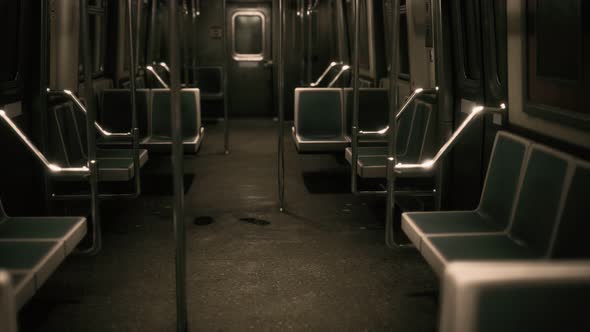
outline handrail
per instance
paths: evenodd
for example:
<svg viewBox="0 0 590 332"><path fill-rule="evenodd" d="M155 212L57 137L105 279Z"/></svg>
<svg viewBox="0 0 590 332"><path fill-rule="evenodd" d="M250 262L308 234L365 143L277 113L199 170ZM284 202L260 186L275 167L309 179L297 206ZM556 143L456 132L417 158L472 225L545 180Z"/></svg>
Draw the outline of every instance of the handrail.
<svg viewBox="0 0 590 332"><path fill-rule="evenodd" d="M314 87L318 86L321 82L333 68L339 65L343 65L343 63L341 62L331 62L322 74L318 79L317 81L310 84L310 87Z"/></svg>
<svg viewBox="0 0 590 332"><path fill-rule="evenodd" d="M164 62L159 62L158 65L165 69L170 75L170 69L168 65Z"/></svg>
<svg viewBox="0 0 590 332"><path fill-rule="evenodd" d="M337 75L335 77L330 83L328 86L328 88L331 88L340 78L343 74L345 72L351 69L352 68L348 65L343 65L341 69Z"/></svg>
<svg viewBox="0 0 590 332"><path fill-rule="evenodd" d="M414 102L417 97L423 94L433 94L438 92L440 88L436 87L433 89L427 89L419 88L415 89L413 93L409 96L397 113L395 117L396 121L400 119L403 114L408 110L410 105ZM362 130L358 132L359 136L385 136L389 131L390 127L386 126L385 128L375 131L362 131Z"/></svg>
<svg viewBox="0 0 590 332"><path fill-rule="evenodd" d="M72 101L76 104L78 110L87 115L87 110L85 106L73 92L69 90L49 90L48 88L48 92L55 93L61 93L69 96ZM97 129L101 136L108 138L115 137L123 137L127 138L132 137L132 132L122 133L113 133L105 129L98 123L94 122L95 129Z"/></svg>
<svg viewBox="0 0 590 332"><path fill-rule="evenodd" d="M423 162L419 164L407 164L397 163L394 167L395 171L401 173L405 171L428 171L438 164L441 159L443 159L456 144L461 136L463 136L466 128L472 123L475 118L487 113L502 113L506 110L506 106L503 102L498 108L494 107L476 106L473 108L471 112L458 128L438 151L434 158Z"/></svg>
<svg viewBox="0 0 590 332"><path fill-rule="evenodd" d="M165 82L159 75L152 66L146 66L146 68L159 82L164 88L169 89L169 86Z"/></svg>
<svg viewBox="0 0 590 332"><path fill-rule="evenodd" d="M39 151L36 147L29 139L8 116L4 110L0 110L0 117L12 130L18 137L22 143L26 145L31 153L42 163L49 172L55 175L86 176L90 176L90 170L87 166L77 167L69 167L65 168L55 164L53 164L45 157L43 153Z"/></svg>

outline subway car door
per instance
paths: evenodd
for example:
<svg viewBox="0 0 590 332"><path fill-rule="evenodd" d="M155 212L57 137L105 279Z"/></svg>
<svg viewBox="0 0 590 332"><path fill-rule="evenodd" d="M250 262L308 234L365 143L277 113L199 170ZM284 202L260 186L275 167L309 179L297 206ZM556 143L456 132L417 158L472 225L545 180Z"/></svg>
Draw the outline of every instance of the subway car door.
<svg viewBox="0 0 590 332"><path fill-rule="evenodd" d="M229 108L230 116L237 117L270 117L274 115L273 108L273 86L272 33L271 29L272 6L271 2L261 3L233 3L229 2L227 7L228 37L229 42L228 49L230 53L229 75Z"/></svg>

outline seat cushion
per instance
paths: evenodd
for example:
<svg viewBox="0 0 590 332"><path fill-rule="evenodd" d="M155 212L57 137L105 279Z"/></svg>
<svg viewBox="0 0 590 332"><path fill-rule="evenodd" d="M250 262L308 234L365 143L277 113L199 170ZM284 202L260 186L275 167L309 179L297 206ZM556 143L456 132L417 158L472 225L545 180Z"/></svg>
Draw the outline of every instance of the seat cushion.
<svg viewBox="0 0 590 332"><path fill-rule="evenodd" d="M63 248L63 244L59 241L41 241L37 242L25 241L6 241L4 240L0 242L0 267L10 271L15 270L27 270L34 273L36 289L40 287L58 267L61 262L65 259L65 253Z"/></svg>
<svg viewBox="0 0 590 332"><path fill-rule="evenodd" d="M128 181L133 179L134 175L133 160L124 158L119 159L107 158L97 158L98 162L99 170L99 181L110 181L114 182L123 181Z"/></svg>
<svg viewBox="0 0 590 332"><path fill-rule="evenodd" d="M445 212L411 212L402 214L402 229L416 247L420 250L422 243L424 237L429 235L450 234L473 233L489 233L500 232L503 230L488 217L476 211L447 211Z"/></svg>
<svg viewBox="0 0 590 332"><path fill-rule="evenodd" d="M82 240L86 233L86 219L82 217L13 217L8 219L0 224L0 241L5 240L25 239L30 240L54 240L63 241L66 255L72 252L80 241Z"/></svg>
<svg viewBox="0 0 590 332"><path fill-rule="evenodd" d="M172 142L170 138L166 136L149 136L141 142L142 147L147 148L150 152L159 153L171 153L172 149ZM205 130L201 129L201 135L185 137L183 141L183 147L184 153L194 154L198 152L202 141L204 136L204 131Z"/></svg>
<svg viewBox="0 0 590 332"><path fill-rule="evenodd" d="M97 149L97 158L104 159L122 159L120 158L129 159L133 159L133 149L128 149L117 148L113 149ZM148 159L148 151L145 149L140 149L139 152L140 167L144 166Z"/></svg>
<svg viewBox="0 0 590 332"><path fill-rule="evenodd" d="M484 234L482 235L463 235L433 236L425 237L422 242L421 249L422 255L438 275L442 276L445 268L450 262L465 261L491 261L512 260L541 258L543 257L529 247L520 244L514 241L506 234Z"/></svg>
<svg viewBox="0 0 590 332"><path fill-rule="evenodd" d="M318 138L304 137L296 133L295 127L292 127L292 135L296 148L300 153L327 152L338 152L344 150L350 143L349 138L344 136L334 137Z"/></svg>

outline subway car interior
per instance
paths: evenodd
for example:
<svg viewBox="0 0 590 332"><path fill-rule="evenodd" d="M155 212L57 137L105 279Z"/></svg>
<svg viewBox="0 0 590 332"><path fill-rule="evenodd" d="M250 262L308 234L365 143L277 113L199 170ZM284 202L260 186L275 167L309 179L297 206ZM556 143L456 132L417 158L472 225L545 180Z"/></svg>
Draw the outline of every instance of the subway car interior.
<svg viewBox="0 0 590 332"><path fill-rule="evenodd" d="M590 331L590 98L590 2L579 0L0 0L0 331L399 331L483 332L488 331Z"/></svg>

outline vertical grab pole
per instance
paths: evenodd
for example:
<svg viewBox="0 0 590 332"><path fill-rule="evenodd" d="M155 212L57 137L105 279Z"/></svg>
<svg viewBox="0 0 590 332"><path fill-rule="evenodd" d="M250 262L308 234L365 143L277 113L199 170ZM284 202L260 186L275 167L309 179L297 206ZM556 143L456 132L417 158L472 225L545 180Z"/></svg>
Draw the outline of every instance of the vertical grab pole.
<svg viewBox="0 0 590 332"><path fill-rule="evenodd" d="M184 182L182 134L181 135L182 122L180 108L180 77L181 73L179 51L180 45L178 31L178 8L177 1L168 1L169 5L169 33L170 67L170 107L172 130L172 158L174 194L174 210L173 217L176 248L175 260L176 288L177 331L184 332L188 330L187 313L186 288L186 240L184 214Z"/></svg>
<svg viewBox="0 0 590 332"><path fill-rule="evenodd" d="M82 44L84 73L84 96L87 103L86 125L87 139L87 151L89 164L88 165L91 173L89 179L91 198L91 214L93 225L93 243L90 249L86 253L91 254L95 254L101 249L102 243L102 235L99 208L100 210L100 202L98 192L98 166L96 160L96 133L95 129L96 113L95 104L93 103L94 93L92 83L92 70L93 72L90 50L90 43L88 8L88 0L80 0L80 21L82 38L81 39Z"/></svg>
<svg viewBox="0 0 590 332"><path fill-rule="evenodd" d="M136 59L136 51L139 51L135 41L136 41L134 32L136 25L135 17L133 7L133 0L127 0L128 27L127 28L129 48L130 80L130 102L132 118L131 119L131 127L133 156L134 170L134 177L135 195L139 195L141 192L140 160L139 153L139 136L138 119L136 101L136 72L137 68Z"/></svg>
<svg viewBox="0 0 590 332"><path fill-rule="evenodd" d="M229 53L230 53L228 33L227 6L227 0L223 0L224 29L223 32L224 56L223 82L224 104L224 150L226 155L230 154L229 139L229 103L228 74L230 63L230 58Z"/></svg>
<svg viewBox="0 0 590 332"><path fill-rule="evenodd" d="M311 83L313 79L312 65L313 49L312 51L313 43L313 20L312 16L313 12L313 5L312 0L310 0L308 8L306 11L307 19L307 28L308 32L307 45L307 84Z"/></svg>
<svg viewBox="0 0 590 332"><path fill-rule="evenodd" d="M433 39L433 47L435 67L435 85L440 89L437 100L437 112L439 116L443 114L442 110L449 104L448 99L450 86L447 81L447 78L445 74L445 57L443 29L442 5L441 0L432 0ZM448 162L445 160L442 167L439 167L436 186L437 190L435 198L435 209L440 210L443 204L442 202L443 188L445 185L444 175L445 171L448 167ZM450 133L446 133L447 137L450 136Z"/></svg>
<svg viewBox="0 0 590 332"><path fill-rule="evenodd" d="M285 185L284 181L285 175L284 136L284 123L285 119L284 112L284 79L285 81L284 73L285 69L284 52L284 25L285 21L284 12L284 4L283 0L279 0L279 17L278 32L279 36L278 49L278 109L279 116L278 141L278 180L279 208L281 212L284 212Z"/></svg>
<svg viewBox="0 0 590 332"><path fill-rule="evenodd" d="M396 117L398 109L398 87L399 65L398 57L399 51L400 29L400 0L393 0L391 11L391 59L389 97L389 118L388 156L386 165L387 173L386 229L385 232L385 240L388 247L392 248L399 247L395 239L394 219L395 217L395 166L397 163L397 156L396 152L397 142L397 128Z"/></svg>
<svg viewBox="0 0 590 332"><path fill-rule="evenodd" d="M358 154L358 127L359 117L360 99L359 90L360 50L360 0L354 0L354 38L353 61L353 108L352 131L352 140L351 177L351 189L352 193L357 194L358 192L358 178L357 174Z"/></svg>

